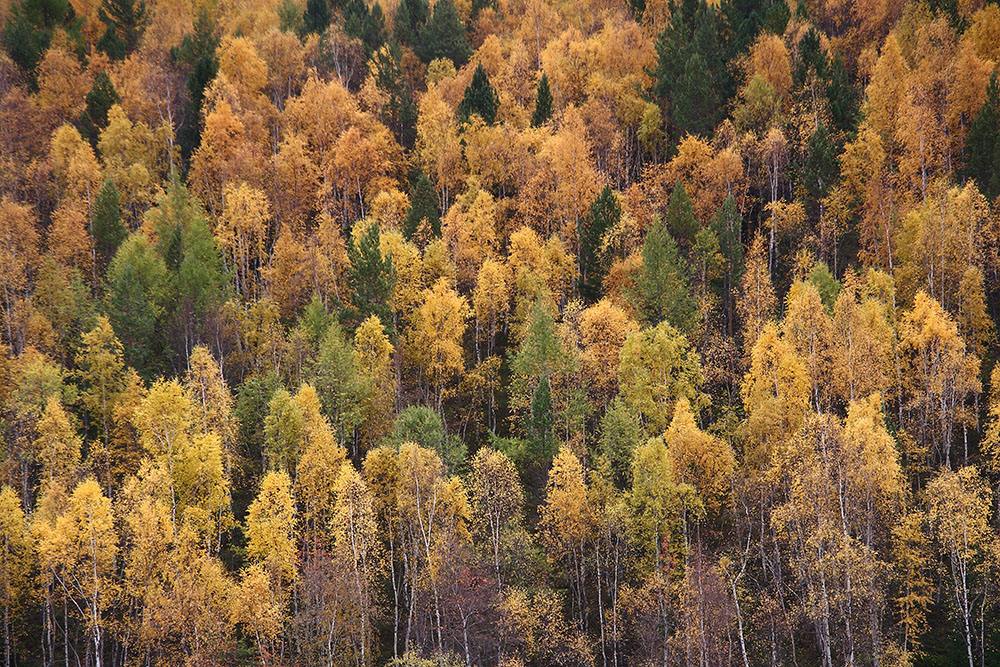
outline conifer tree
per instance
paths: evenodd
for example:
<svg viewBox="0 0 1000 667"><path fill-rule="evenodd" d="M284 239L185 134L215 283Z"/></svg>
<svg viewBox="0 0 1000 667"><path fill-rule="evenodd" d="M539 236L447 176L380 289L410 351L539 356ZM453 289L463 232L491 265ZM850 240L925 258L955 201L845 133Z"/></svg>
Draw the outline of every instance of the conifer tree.
<svg viewBox="0 0 1000 667"><path fill-rule="evenodd" d="M440 0L434 4L432 18L419 30L418 41L414 47L418 56L426 63L438 58L449 58L457 68L468 62L471 51L460 16L452 0Z"/></svg>
<svg viewBox="0 0 1000 667"><path fill-rule="evenodd" d="M120 102L120 98L111 81L106 71L102 71L97 76L91 89L85 97L86 107L80 119L83 132L94 144L97 140L98 134L107 124L109 111L113 105Z"/></svg>
<svg viewBox="0 0 1000 667"><path fill-rule="evenodd" d="M588 215L584 217L580 235L580 292L585 299L592 302L599 300L602 292L602 284L606 268L601 256L601 245L605 233L616 226L621 218L621 208L616 196L609 185L606 185L599 196L592 203Z"/></svg>
<svg viewBox="0 0 1000 667"><path fill-rule="evenodd" d="M99 269L103 272L103 268L108 264L120 245L127 235L127 230L122 221L120 207L120 195L113 181L107 179L95 199L92 227L92 235Z"/></svg>
<svg viewBox="0 0 1000 667"><path fill-rule="evenodd" d="M404 230L407 238L412 239L421 227L424 221L435 236L440 236L440 219L438 213L438 200L430 180L425 173L420 171L413 183L410 195L410 207L404 225Z"/></svg>
<svg viewBox="0 0 1000 667"><path fill-rule="evenodd" d="M633 294L636 307L648 324L655 325L665 320L685 333L690 333L696 322L696 307L688 286L688 270L681 257L676 243L662 221L655 220L644 241L642 252L643 263L636 279L636 289Z"/></svg>
<svg viewBox="0 0 1000 667"><path fill-rule="evenodd" d="M347 275L351 304L348 312L351 322L358 324L371 315L379 316L386 331L392 336L394 331L390 302L392 290L395 280L391 256L383 256L380 247L380 235L377 223L371 223L355 244L351 243L348 247L348 257L350 264Z"/></svg>
<svg viewBox="0 0 1000 667"><path fill-rule="evenodd" d="M489 81L481 62L475 70L472 80L466 89L462 100L459 104L457 110L460 121L465 122L474 114L480 116L487 124L492 125L495 121L499 106L499 100L495 91Z"/></svg>
<svg viewBox="0 0 1000 667"><path fill-rule="evenodd" d="M547 74L543 73L537 88L536 101L531 123L532 127L539 127L549 120L552 116L552 109L553 99L551 93Z"/></svg>
<svg viewBox="0 0 1000 667"><path fill-rule="evenodd" d="M105 32L96 46L114 60L122 60L137 47L147 17L145 1L141 0L105 0L99 10L99 16L106 26Z"/></svg>
<svg viewBox="0 0 1000 667"><path fill-rule="evenodd" d="M331 11L327 0L308 0L303 16L304 29L306 33L323 34L329 26L331 19Z"/></svg>
<svg viewBox="0 0 1000 667"><path fill-rule="evenodd" d="M699 230L699 224L694 214L693 205L682 182L678 180L669 199L666 222L671 235L685 250L689 250L694 243L695 237Z"/></svg>
<svg viewBox="0 0 1000 667"><path fill-rule="evenodd" d="M417 43L418 33L428 20L430 12L427 0L402 0L397 7L394 19L394 27L393 32L396 40L403 45L412 46Z"/></svg>
<svg viewBox="0 0 1000 667"><path fill-rule="evenodd" d="M970 127L966 141L966 173L975 180L981 192L991 200L1000 195L1000 81L995 69L986 90L986 98Z"/></svg>

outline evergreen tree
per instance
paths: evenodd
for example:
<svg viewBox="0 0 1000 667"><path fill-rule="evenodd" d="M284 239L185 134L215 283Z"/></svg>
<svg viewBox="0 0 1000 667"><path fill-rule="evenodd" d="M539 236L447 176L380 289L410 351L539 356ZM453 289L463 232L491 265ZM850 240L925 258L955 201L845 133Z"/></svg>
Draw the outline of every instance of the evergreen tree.
<svg viewBox="0 0 1000 667"><path fill-rule="evenodd" d="M465 122L474 114L479 115L487 124L492 125L495 121L499 106L498 96L490 83L481 62L477 67L470 83L464 92L464 96L457 109L460 121Z"/></svg>
<svg viewBox="0 0 1000 667"><path fill-rule="evenodd" d="M391 295L395 279L391 257L382 255L380 248L380 235L377 223L371 223L356 243L348 244L348 256L350 267L347 272L347 279L351 304L347 314L355 326L371 315L379 316L385 330L391 336L395 335L390 307Z"/></svg>
<svg viewBox="0 0 1000 667"><path fill-rule="evenodd" d="M380 49L371 57L375 68L375 78L377 86L387 94L388 102L383 106L382 120L391 129L398 142L406 148L413 149L416 137L417 110L413 100L412 90L406 81L401 68L402 52L400 45L395 39L390 39L386 48Z"/></svg>
<svg viewBox="0 0 1000 667"><path fill-rule="evenodd" d="M531 124L532 127L539 127L552 117L552 107L553 101L548 81L547 74L543 73L537 88L536 102Z"/></svg>
<svg viewBox="0 0 1000 667"><path fill-rule="evenodd" d="M986 98L970 127L966 141L966 174L975 180L980 190L988 199L993 200L1000 194L1000 83L996 69L994 70L987 87Z"/></svg>
<svg viewBox="0 0 1000 667"><path fill-rule="evenodd" d="M438 58L449 58L458 68L466 63L471 53L471 49L467 40L465 28L452 0L439 0L434 5L431 19L419 30L418 41L414 46L418 56L426 63Z"/></svg>
<svg viewBox="0 0 1000 667"><path fill-rule="evenodd" d="M718 239L719 245L719 252L722 256L723 262L722 276L717 292L725 310L728 335L733 335L735 323L734 312L734 293L743 271L743 246L740 240L742 225L742 217L737 207L734 197L730 193L724 201L722 206L713 217L711 225Z"/></svg>
<svg viewBox="0 0 1000 667"><path fill-rule="evenodd" d="M810 207L810 213L818 217L821 213L821 200L827 195L837 176L837 150L824 124L820 122L808 140L805 158L800 174L802 186L807 195L807 201Z"/></svg>
<svg viewBox="0 0 1000 667"><path fill-rule="evenodd" d="M84 135L88 137L92 143L96 143L99 133L106 126L108 112L113 105L120 102L120 98L105 70L101 71L97 76L91 89L85 97L86 107L80 118L80 124Z"/></svg>
<svg viewBox="0 0 1000 667"><path fill-rule="evenodd" d="M410 192L410 208L404 224L404 231L408 239L413 237L421 225L421 221L425 220L435 236L440 236L440 221L438 213L438 200L430 180L425 173L421 171L414 180Z"/></svg>
<svg viewBox="0 0 1000 667"><path fill-rule="evenodd" d="M621 209L616 196L609 185L607 184L591 205L587 216L583 219L580 234L580 255L579 259L580 279L580 293L587 301L592 302L599 300L602 294L602 284L606 269L602 260L600 248L605 233L617 225L621 217Z"/></svg>
<svg viewBox="0 0 1000 667"><path fill-rule="evenodd" d="M178 132L178 140L185 156L189 156L200 141L200 116L205 91L217 73L218 61L215 55L219 40L215 33L215 26L208 12L202 7L194 24L192 33L185 36L179 48L175 46L171 51L171 56L175 61L183 63L189 67L186 82L190 100L190 108L187 117Z"/></svg>
<svg viewBox="0 0 1000 667"><path fill-rule="evenodd" d="M394 36L400 43L411 47L417 44L419 31L427 22L429 14L429 8L427 0L402 0L397 7L394 19Z"/></svg>
<svg viewBox="0 0 1000 667"><path fill-rule="evenodd" d="M166 268L171 298L165 307L162 320L170 326L166 333L172 335L173 351L183 359L200 338L202 323L221 302L226 279L222 254L212 233L205 213L199 201L191 197L183 184L175 177L167 193L147 215L155 231L158 242L157 249Z"/></svg>
<svg viewBox="0 0 1000 667"><path fill-rule="evenodd" d="M547 463L555 454L555 439L552 432L554 419L553 415L551 391L548 377L544 374L540 379L532 397L529 430L529 437L530 455L536 462Z"/></svg>
<svg viewBox="0 0 1000 667"><path fill-rule="evenodd" d="M829 104L831 120L831 127L836 133L843 134L852 133L857 126L860 114L860 96L849 75L839 55L835 53L829 61L826 88L826 93Z"/></svg>
<svg viewBox="0 0 1000 667"><path fill-rule="evenodd" d="M702 0L685 0L671 16L670 21L657 40L656 49L658 58L654 76L653 93L660 100L672 125L674 138L679 138L687 133L707 135L721 118L730 93L731 81L722 59L718 38L718 20L716 11Z"/></svg>
<svg viewBox="0 0 1000 667"><path fill-rule="evenodd" d="M699 224L694 215L693 205L682 182L678 179L671 194L668 205L666 224L671 235L685 250L689 250L692 246L699 229Z"/></svg>
<svg viewBox="0 0 1000 667"><path fill-rule="evenodd" d="M643 264L637 277L634 298L636 307L648 325L655 325L665 320L684 333L690 333L696 323L697 309L689 290L687 267L680 255L676 243L664 223L657 219L647 233L642 250Z"/></svg>
<svg viewBox="0 0 1000 667"><path fill-rule="evenodd" d="M97 43L97 48L104 52L113 60L122 60L137 47L146 19L146 8L144 0L104 0L99 12L100 20L106 24L105 32Z"/></svg>
<svg viewBox="0 0 1000 667"><path fill-rule="evenodd" d="M124 349L126 361L148 380L156 376L161 369L160 352L162 339L159 323L164 303L169 300L168 279L167 270L162 259L142 233L135 233L123 242L116 253L107 271L104 308Z"/></svg>
<svg viewBox="0 0 1000 667"><path fill-rule="evenodd" d="M370 10L364 0L350 0L344 10L344 29L347 34L360 40L367 56L377 51L384 43L386 39L386 33L384 15L379 3L377 1Z"/></svg>
<svg viewBox="0 0 1000 667"><path fill-rule="evenodd" d="M0 34L0 42L11 58L26 74L34 80L35 70L50 42L54 30L58 27L78 36L78 29L74 10L69 0L22 0L10 4L10 12Z"/></svg>
<svg viewBox="0 0 1000 667"><path fill-rule="evenodd" d="M114 183L110 179L105 181L95 200L93 213L92 236L99 267L101 270L108 264L120 245L127 235L127 230L122 221L120 207L120 195Z"/></svg>
<svg viewBox="0 0 1000 667"><path fill-rule="evenodd" d="M323 34L329 26L331 19L331 11L327 0L308 0L306 6L303 16L304 31L308 33Z"/></svg>

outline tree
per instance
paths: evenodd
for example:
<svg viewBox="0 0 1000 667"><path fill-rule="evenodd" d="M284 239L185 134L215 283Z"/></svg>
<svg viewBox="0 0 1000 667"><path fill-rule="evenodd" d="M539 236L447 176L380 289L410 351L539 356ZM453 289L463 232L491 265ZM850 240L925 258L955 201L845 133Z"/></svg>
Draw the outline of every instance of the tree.
<svg viewBox="0 0 1000 667"><path fill-rule="evenodd" d="M720 56L722 52L717 42L717 14L713 7L703 2L683 2L678 11L671 13L670 21L656 41L657 60L656 67L652 73L654 78L653 91L665 108L674 128L673 136L678 138L688 133L705 134L711 131L718 121L721 109L728 96L728 75Z"/></svg>
<svg viewBox="0 0 1000 667"><path fill-rule="evenodd" d="M446 466L449 471L454 472L464 469L465 459L465 446L457 436L447 434L441 417L435 410L427 407L412 405L403 409L398 415L392 426L391 440L397 448L408 442L416 444L426 449L434 451Z"/></svg>
<svg viewBox="0 0 1000 667"><path fill-rule="evenodd" d="M605 185L600 195L592 202L588 215L583 219L580 232L579 281L581 295L588 301L593 302L597 301L603 292L602 285L607 266L603 244L605 235L619 224L621 217L621 208L617 198L609 185Z"/></svg>
<svg viewBox="0 0 1000 667"><path fill-rule="evenodd" d="M627 337L638 329L638 325L630 318L626 312L605 298L583 311L580 321L580 334L582 369L589 386L588 393L597 405L604 406L616 395L621 353Z"/></svg>
<svg viewBox="0 0 1000 667"><path fill-rule="evenodd" d="M536 101L531 122L531 127L539 127L551 119L553 112L553 100L550 89L547 74L543 72L538 84L536 96Z"/></svg>
<svg viewBox="0 0 1000 667"><path fill-rule="evenodd" d="M969 666L974 667L974 629L977 621L973 601L979 594L980 587L986 585L985 570L995 548L995 536L989 524L992 495L974 467L968 466L955 471L944 469L928 483L925 493L928 519L939 555L947 559L955 607L959 616Z"/></svg>
<svg viewBox="0 0 1000 667"><path fill-rule="evenodd" d="M104 0L98 14L107 27L105 32L96 46L114 60L122 60L137 47L146 21L146 6L143 0Z"/></svg>
<svg viewBox="0 0 1000 667"><path fill-rule="evenodd" d="M917 295L912 309L904 313L900 328L900 352L906 368L904 386L907 423L911 432L928 452L936 455L938 462L950 467L955 425L965 425L971 420L966 403L970 396L980 392L979 369L981 363L975 355L967 351L953 318L945 312L937 302L921 291ZM968 453L963 452L963 461Z"/></svg>
<svg viewBox="0 0 1000 667"><path fill-rule="evenodd" d="M666 321L656 326L631 333L626 338L621 352L619 378L620 395L627 407L640 417L648 433L662 433L666 428L674 412L675 401L684 397L695 406L702 405L704 398L700 391L703 379L699 355L691 347L686 337Z"/></svg>
<svg viewBox="0 0 1000 667"><path fill-rule="evenodd" d="M740 284L740 293L736 308L743 325L743 345L746 354L752 350L767 323L773 320L776 299L768 268L762 237L758 233L752 241L746 260L746 266Z"/></svg>
<svg viewBox="0 0 1000 667"><path fill-rule="evenodd" d="M655 436L636 449L632 465L632 483L626 499L632 511L633 523L630 528L639 547L646 580L643 585L654 604L657 633L650 641L659 648L663 661L668 662L671 630L670 580L677 550L677 536L680 526L681 511L689 507L698 508L690 486L677 484L671 476L667 449L662 438Z"/></svg>
<svg viewBox="0 0 1000 667"><path fill-rule="evenodd" d="M561 447L552 464L544 503L540 510L540 525L544 544L553 559L561 561L568 577L573 596L572 612L580 630L585 630L584 614L585 546L591 531L590 511L587 500L587 486L583 467L578 458L567 447Z"/></svg>
<svg viewBox="0 0 1000 667"><path fill-rule="evenodd" d="M484 446L478 451L471 464L469 488L473 511L473 524L476 534L490 547L498 591L503 591L504 570L502 562L506 555L507 538L511 531L518 529L522 520L524 496L517 470L510 458L501 452Z"/></svg>
<svg viewBox="0 0 1000 667"><path fill-rule="evenodd" d="M114 410L125 386L124 348L114 333L109 318L98 315L96 327L83 336L81 348L76 357L79 376L83 383L81 399L94 421L98 425L103 441L109 445Z"/></svg>
<svg viewBox="0 0 1000 667"><path fill-rule="evenodd" d="M305 33L313 33L321 35L325 32L331 21L331 14L330 7L327 0L308 0L303 17L304 27Z"/></svg>
<svg viewBox="0 0 1000 667"><path fill-rule="evenodd" d="M993 201L1000 193L1000 143L997 139L997 133L1000 126L1000 81L995 69L987 86L985 99L977 115L970 125L966 140L966 161L965 172L975 180L981 192Z"/></svg>
<svg viewBox="0 0 1000 667"><path fill-rule="evenodd" d="M202 107L205 91L215 77L218 70L218 60L215 55L220 40L215 34L215 26L207 9L200 8L193 26L193 32L185 36L179 47L172 48L170 52L172 59L185 64L190 68L186 76L186 85L190 100L192 117L196 119L201 118ZM189 157L200 141L201 127L200 122L188 122L180 128L178 138L185 156Z"/></svg>
<svg viewBox="0 0 1000 667"><path fill-rule="evenodd" d="M4 312L6 341L18 352L23 344L23 332L15 328L19 302L27 296L32 269L38 255L38 235L34 214L29 207L4 196L0 200L0 282L0 296Z"/></svg>
<svg viewBox="0 0 1000 667"><path fill-rule="evenodd" d="M296 552L294 537L294 503L290 478L285 472L271 471L266 474L261 482L260 491L248 508L245 529L247 540L247 555L251 562L261 565L269 577L279 600L284 598L278 591L295 577Z"/></svg>
<svg viewBox="0 0 1000 667"><path fill-rule="evenodd" d="M426 23L430 15L430 11L426 0L403 0L397 7L394 19L394 36L401 44L413 47L417 42L419 31Z"/></svg>
<svg viewBox="0 0 1000 667"><path fill-rule="evenodd" d="M380 248L380 234L377 224L369 224L356 241L348 245L347 253L350 264L347 274L347 281L350 292L350 308L348 312L353 322L359 323L371 315L377 315L391 338L395 331L389 306L391 293L396 279L391 254L385 257Z"/></svg>
<svg viewBox="0 0 1000 667"><path fill-rule="evenodd" d="M146 378L152 377L157 367L157 353L160 348L158 325L163 312L163 303L169 297L166 265L143 234L135 232L118 249L108 268L106 279L107 283L104 308L124 349L126 362L135 368Z"/></svg>
<svg viewBox="0 0 1000 667"><path fill-rule="evenodd" d="M301 406L287 390L279 388L274 393L268 404L268 413L264 420L264 452L268 469L287 473L294 470L301 454L304 437L305 419Z"/></svg>
<svg viewBox="0 0 1000 667"><path fill-rule="evenodd" d="M39 566L45 576L57 584L85 625L95 666L104 665L106 620L105 613L112 603L114 595L115 560L118 552L118 542L110 500L103 495L96 481L88 479L76 486L69 498L64 510L49 525L42 516L33 526L38 548Z"/></svg>
<svg viewBox="0 0 1000 667"><path fill-rule="evenodd" d="M475 70L471 81L465 90L463 98L456 109L460 122L464 123L468 122L473 114L477 115L490 126L495 122L499 108L499 100L480 62Z"/></svg>
<svg viewBox="0 0 1000 667"><path fill-rule="evenodd" d="M688 400L683 397L677 401L672 420L663 437L666 447L672 477L676 482L692 486L703 507L710 513L718 513L727 505L736 464L735 454L729 444L698 428Z"/></svg>
<svg viewBox="0 0 1000 667"><path fill-rule="evenodd" d="M430 180L424 172L420 171L411 187L410 198L410 207L404 223L404 229L407 239L412 240L422 228L429 230L433 236L440 236L441 230L440 219L438 213L438 200Z"/></svg>
<svg viewBox="0 0 1000 667"><path fill-rule="evenodd" d="M448 58L457 66L462 66L467 62L471 50L466 38L465 28L452 0L443 0L434 4L432 15L425 25L419 29L419 39L415 44L417 55L426 63L439 58Z"/></svg>
<svg viewBox="0 0 1000 667"><path fill-rule="evenodd" d="M773 449L801 425L809 406L811 383L806 365L786 337L781 335L774 323L767 323L750 352L750 366L743 380L741 394L747 418L748 433L755 442L755 448L747 452L744 462L759 467L768 467Z"/></svg>
<svg viewBox="0 0 1000 667"><path fill-rule="evenodd" d="M409 341L409 355L420 370L426 381L433 390L433 399L436 407L440 412L445 396L445 386L453 377L464 369L462 341L469 313L467 301L455 292L444 279L439 279L432 289L425 290L423 302L414 314Z"/></svg>
<svg viewBox="0 0 1000 667"><path fill-rule="evenodd" d="M4 485L0 488L0 597L3 607L4 647L5 664L11 664L17 651L16 632L23 604L28 600L30 567L33 556L31 538L25 516L16 493L10 486Z"/></svg>
<svg viewBox="0 0 1000 667"><path fill-rule="evenodd" d="M692 202L683 183L678 180L675 185L668 203L666 218L666 225L671 235L689 254L696 243L696 237L700 230L700 226L695 216Z"/></svg>
<svg viewBox="0 0 1000 667"><path fill-rule="evenodd" d="M335 490L337 499L331 525L334 541L334 557L347 564L353 575L355 597L360 625L356 633L356 643L359 648L359 665L372 665L372 647L374 632L373 619L375 612L376 586L381 569L381 553L372 492L361 476L349 462L341 467L335 482Z"/></svg>
<svg viewBox="0 0 1000 667"><path fill-rule="evenodd" d="M113 105L118 104L121 100L106 71L102 71L95 78L93 86L85 97L86 107L80 119L80 124L84 127L84 132L92 144L96 143L100 131L107 124L109 111Z"/></svg>
<svg viewBox="0 0 1000 667"><path fill-rule="evenodd" d="M118 248L128 235L127 229L122 221L120 206L120 195L112 180L108 179L104 183L95 200L93 209L91 230L97 261L97 270L102 274L114 256Z"/></svg>
<svg viewBox="0 0 1000 667"><path fill-rule="evenodd" d="M363 390L361 404L361 438L364 445L370 446L386 434L395 408L397 395L397 379L393 365L392 356L395 350L379 319L371 315L356 330L353 343L353 352L355 365L359 372Z"/></svg>
<svg viewBox="0 0 1000 667"><path fill-rule="evenodd" d="M677 244L664 223L657 219L647 233L642 248L642 265L636 277L636 287L633 297L636 309L641 313L645 322L653 327L664 320L685 333L692 333L697 325L697 310L688 285L688 270L679 253Z"/></svg>

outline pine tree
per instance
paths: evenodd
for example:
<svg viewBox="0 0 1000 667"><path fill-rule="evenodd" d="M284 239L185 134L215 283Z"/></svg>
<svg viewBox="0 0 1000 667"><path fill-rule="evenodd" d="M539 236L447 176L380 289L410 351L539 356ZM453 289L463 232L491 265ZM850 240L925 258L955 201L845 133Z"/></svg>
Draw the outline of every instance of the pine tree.
<svg viewBox="0 0 1000 667"><path fill-rule="evenodd" d="M416 138L417 109L414 103L412 91L404 76L401 65L402 59L402 50L396 39L390 39L384 48L378 50L372 57L375 70L375 79L378 87L388 95L388 101L383 107L382 120L391 129L398 142L406 148L413 149Z"/></svg>
<svg viewBox="0 0 1000 667"><path fill-rule="evenodd" d="M583 218L580 234L580 293L589 302L596 302L602 294L602 284L606 268L601 256L601 243L606 232L616 226L621 218L621 208L616 196L609 185L606 185L600 194L591 205L588 215Z"/></svg>
<svg viewBox="0 0 1000 667"><path fill-rule="evenodd" d="M549 120L552 116L552 109L553 99L551 93L547 74L543 73L537 88L536 102L531 124L532 127L539 127Z"/></svg>
<svg viewBox="0 0 1000 667"><path fill-rule="evenodd" d="M331 11L327 0L308 0L303 16L304 29L306 33L323 34L329 26L331 19Z"/></svg>
<svg viewBox="0 0 1000 667"><path fill-rule="evenodd" d="M105 32L98 42L96 46L114 60L122 60L137 47L147 17L145 2L141 0L104 0L99 12L99 16L106 26Z"/></svg>
<svg viewBox="0 0 1000 667"><path fill-rule="evenodd" d="M695 237L699 230L699 224L694 215L693 205L682 182L678 180L671 195L668 204L666 223L671 235L685 250L689 250L694 243Z"/></svg>
<svg viewBox="0 0 1000 667"><path fill-rule="evenodd" d="M487 124L492 125L495 121L499 106L499 100L495 91L489 81L481 63L478 64L471 81L465 91L463 99L458 106L457 110L460 121L465 123L474 114L480 116Z"/></svg>
<svg viewBox="0 0 1000 667"><path fill-rule="evenodd" d="M377 223L371 223L356 243L348 244L348 257L350 264L347 274L351 305L347 313L352 323L359 324L370 315L378 316L389 335L394 335L394 327L390 308L391 294L395 279L391 256L383 256L380 247L380 235Z"/></svg>
<svg viewBox="0 0 1000 667"><path fill-rule="evenodd" d="M638 310L648 324L655 325L665 320L684 333L690 333L697 321L697 310L688 286L688 272L673 238L662 221L655 220L645 239L642 252L643 264L637 277L634 298Z"/></svg>
<svg viewBox="0 0 1000 667"><path fill-rule="evenodd" d="M812 212L818 216L822 215L822 200L828 193L836 178L837 172L837 162L836 147L831 140L829 133L824 124L820 122L810 137L807 146L806 158L801 171L802 184L809 198Z"/></svg>
<svg viewBox="0 0 1000 667"><path fill-rule="evenodd" d="M988 199L993 200L1000 194L1000 81L995 69L987 87L986 98L970 127L966 141L966 174L975 180L980 190Z"/></svg>
<svg viewBox="0 0 1000 667"><path fill-rule="evenodd" d="M120 102L120 98L105 70L97 75L91 89L85 97L86 107L80 118L80 124L83 130L83 134L89 138L92 144L96 143L100 130L106 126L108 118L108 112L113 105Z"/></svg>
<svg viewBox="0 0 1000 667"><path fill-rule="evenodd" d="M438 58L449 58L457 68L466 63L471 53L471 49L467 40L465 28L452 0L440 0L434 4L432 18L419 30L419 39L415 46L416 54L426 63Z"/></svg>
<svg viewBox="0 0 1000 667"><path fill-rule="evenodd" d="M49 45L54 31L59 28L75 33L76 15L69 0L23 0L8 5L10 10L0 33L0 42L11 58L28 77L34 77L38 64Z"/></svg>
<svg viewBox="0 0 1000 667"><path fill-rule="evenodd" d="M412 239L415 233L420 229L422 221L426 221L429 228L435 236L440 236L440 219L438 213L438 200L432 185L426 174L420 171L412 185L410 195L411 205L404 224L404 230L408 239Z"/></svg>
<svg viewBox="0 0 1000 667"><path fill-rule="evenodd" d="M678 138L688 133L704 135L710 133L720 119L729 96L731 83L721 55L722 51L718 43L718 17L716 11L702 0L685 0L671 16L669 23L657 40L656 49L658 58L654 76L653 93L662 103L673 126L673 137Z"/></svg>
<svg viewBox="0 0 1000 667"><path fill-rule="evenodd" d="M397 7L394 19L394 36L400 43L411 47L417 44L418 34L423 27L427 23L430 11L427 0L402 0Z"/></svg>
<svg viewBox="0 0 1000 667"><path fill-rule="evenodd" d="M532 396L530 422L529 429L531 453L536 462L543 463L547 462L555 453L555 440L552 432L553 424L552 401L549 379L543 374Z"/></svg>
<svg viewBox="0 0 1000 667"><path fill-rule="evenodd" d="M205 91L218 72L218 62L215 53L220 41L215 32L215 25L207 11L203 7L199 12L191 34L185 36L180 46L171 49L172 60L186 64L189 68L186 81L190 102L189 118L178 130L178 140L185 155L189 155L200 142L201 122L200 124L201 110Z"/></svg>
<svg viewBox="0 0 1000 667"><path fill-rule="evenodd" d="M158 323L167 294L168 281L167 270L163 261L143 234L137 233L129 237L118 249L108 269L104 308L125 350L126 361L147 379L154 377L159 367L158 353L161 339Z"/></svg>
<svg viewBox="0 0 1000 667"><path fill-rule="evenodd" d="M127 230L122 221L120 206L120 195L114 183L110 179L105 181L95 200L93 214L92 233L95 251L101 272L115 254L119 246L127 235Z"/></svg>

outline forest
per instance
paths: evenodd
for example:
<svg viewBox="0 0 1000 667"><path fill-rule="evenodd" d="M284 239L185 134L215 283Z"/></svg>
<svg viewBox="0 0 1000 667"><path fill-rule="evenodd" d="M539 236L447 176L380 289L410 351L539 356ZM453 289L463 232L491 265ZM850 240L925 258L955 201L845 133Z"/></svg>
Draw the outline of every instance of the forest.
<svg viewBox="0 0 1000 667"><path fill-rule="evenodd" d="M1000 5L977 0L0 0L0 601L3 666L654 667L915 667L1000 665L1000 74Z"/></svg>

